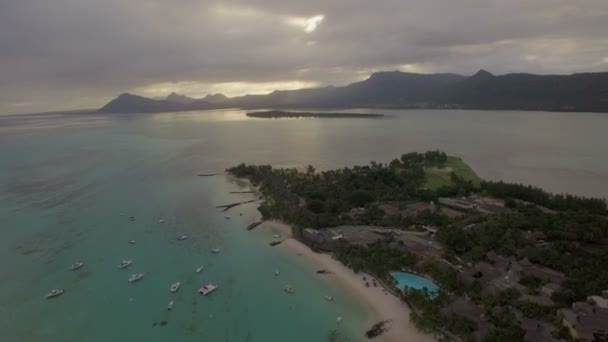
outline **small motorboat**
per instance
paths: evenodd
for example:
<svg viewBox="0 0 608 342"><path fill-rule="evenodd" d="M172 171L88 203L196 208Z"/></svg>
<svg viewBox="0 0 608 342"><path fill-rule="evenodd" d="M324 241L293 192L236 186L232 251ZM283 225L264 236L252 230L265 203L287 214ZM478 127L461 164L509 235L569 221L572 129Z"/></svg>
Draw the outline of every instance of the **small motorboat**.
<svg viewBox="0 0 608 342"><path fill-rule="evenodd" d="M50 298L56 297L62 295L65 291L66 290L60 289L52 289L47 295L47 296L45 297Z"/></svg>
<svg viewBox="0 0 608 342"><path fill-rule="evenodd" d="M132 260L123 260L118 264L118 268L121 269L125 268L131 265L132 264Z"/></svg>
<svg viewBox="0 0 608 342"><path fill-rule="evenodd" d="M336 324L340 324L342 321L342 317L340 316L338 316L336 320Z"/></svg>
<svg viewBox="0 0 608 342"><path fill-rule="evenodd" d="M273 234L273 238L278 239L282 236L279 234Z"/></svg>
<svg viewBox="0 0 608 342"><path fill-rule="evenodd" d="M181 283L179 281L177 282L172 284L170 288L170 292L174 293L177 292L180 287Z"/></svg>
<svg viewBox="0 0 608 342"><path fill-rule="evenodd" d="M285 285L284 292L285 292L289 294L294 294L295 292L293 288L291 286L287 285L286 287Z"/></svg>
<svg viewBox="0 0 608 342"><path fill-rule="evenodd" d="M161 219L157 221L160 225L161 224L167 222L163 219Z"/></svg>
<svg viewBox="0 0 608 342"><path fill-rule="evenodd" d="M139 274L133 274L129 277L128 281L131 282L135 282L143 278L144 274L145 273L141 273Z"/></svg>
<svg viewBox="0 0 608 342"><path fill-rule="evenodd" d="M227 220L230 220L231 218L227 216L223 217Z"/></svg>
<svg viewBox="0 0 608 342"><path fill-rule="evenodd" d="M330 273L325 269L319 269L321 270L317 270L316 273L319 274L325 274Z"/></svg>
<svg viewBox="0 0 608 342"><path fill-rule="evenodd" d="M197 268L196 271L198 273L202 272L202 271L204 268L204 266L201 266Z"/></svg>
<svg viewBox="0 0 608 342"><path fill-rule="evenodd" d="M182 235L177 238L177 240L183 241L181 240L185 240L189 237L186 235Z"/></svg>
<svg viewBox="0 0 608 342"><path fill-rule="evenodd" d="M171 311L173 307L174 303L175 302L171 301L168 303L167 310L170 311Z"/></svg>
<svg viewBox="0 0 608 342"><path fill-rule="evenodd" d="M278 240L280 241L273 241L269 242L269 245L273 247L282 243L282 241Z"/></svg>
<svg viewBox="0 0 608 342"><path fill-rule="evenodd" d="M216 290L219 286L215 284L210 283L205 285L204 285L199 289L199 293L204 294L202 295L207 295Z"/></svg>
<svg viewBox="0 0 608 342"><path fill-rule="evenodd" d="M130 216L129 219L129 221L135 221L136 219L136 217L134 216Z"/></svg>
<svg viewBox="0 0 608 342"><path fill-rule="evenodd" d="M323 297L328 301L332 301L335 299L331 296L326 295L326 296Z"/></svg>
<svg viewBox="0 0 608 342"><path fill-rule="evenodd" d="M211 252L215 254L220 253L221 249L219 248L213 248L215 249L211 249Z"/></svg>
<svg viewBox="0 0 608 342"><path fill-rule="evenodd" d="M279 270L275 270L274 272L274 276L278 276L279 274Z"/></svg>
<svg viewBox="0 0 608 342"><path fill-rule="evenodd" d="M134 244L137 242L134 240L129 240L128 243L130 244Z"/></svg>
<svg viewBox="0 0 608 342"><path fill-rule="evenodd" d="M78 262L73 263L71 266L71 270L76 270L84 266L84 263L82 262L76 261Z"/></svg>

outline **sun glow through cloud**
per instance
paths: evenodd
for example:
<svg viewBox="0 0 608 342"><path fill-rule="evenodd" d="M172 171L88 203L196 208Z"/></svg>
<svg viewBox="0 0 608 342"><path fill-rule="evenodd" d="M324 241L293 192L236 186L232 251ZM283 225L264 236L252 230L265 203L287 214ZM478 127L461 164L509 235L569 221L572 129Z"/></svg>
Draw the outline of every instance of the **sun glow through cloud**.
<svg viewBox="0 0 608 342"><path fill-rule="evenodd" d="M311 17L299 17L285 16L283 21L287 24L303 29L306 33L310 33L314 32L323 21L326 17L323 15L318 15Z"/></svg>
<svg viewBox="0 0 608 342"><path fill-rule="evenodd" d="M318 15L308 19L306 25L305 30L308 34L316 30L319 25L321 24L324 19L324 15Z"/></svg>

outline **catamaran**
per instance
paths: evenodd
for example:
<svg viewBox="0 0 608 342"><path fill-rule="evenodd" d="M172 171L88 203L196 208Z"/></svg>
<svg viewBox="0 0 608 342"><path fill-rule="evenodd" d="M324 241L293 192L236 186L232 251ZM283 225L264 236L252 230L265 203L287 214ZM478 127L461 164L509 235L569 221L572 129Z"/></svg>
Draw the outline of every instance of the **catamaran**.
<svg viewBox="0 0 608 342"><path fill-rule="evenodd" d="M181 284L179 281L177 282L172 284L170 290L170 292L174 293L177 292Z"/></svg>
<svg viewBox="0 0 608 342"><path fill-rule="evenodd" d="M121 269L125 268L131 265L132 264L132 260L123 260L119 263L118 268Z"/></svg>
<svg viewBox="0 0 608 342"><path fill-rule="evenodd" d="M293 294L295 293L294 289L291 286L287 285L286 285L284 289L285 292L289 294Z"/></svg>
<svg viewBox="0 0 608 342"><path fill-rule="evenodd" d="M66 291L62 289L53 289L47 294L47 298L51 298L56 297L61 295Z"/></svg>
<svg viewBox="0 0 608 342"><path fill-rule="evenodd" d="M204 285L199 289L199 293L206 295L214 291L218 288L218 285L210 283L205 285Z"/></svg>
<svg viewBox="0 0 608 342"><path fill-rule="evenodd" d="M82 267L83 265L84 267L84 263L82 262L76 261L78 262L73 263L71 267L71 270L76 270Z"/></svg>
<svg viewBox="0 0 608 342"><path fill-rule="evenodd" d="M129 277L128 281L131 282L135 282L143 278L144 274L145 273L141 273L139 274L133 274Z"/></svg>

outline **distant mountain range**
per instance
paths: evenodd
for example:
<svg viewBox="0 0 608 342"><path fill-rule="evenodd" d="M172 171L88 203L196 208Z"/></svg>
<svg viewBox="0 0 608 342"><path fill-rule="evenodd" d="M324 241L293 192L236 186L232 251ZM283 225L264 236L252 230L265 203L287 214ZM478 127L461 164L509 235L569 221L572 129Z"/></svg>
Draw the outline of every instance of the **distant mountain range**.
<svg viewBox="0 0 608 342"><path fill-rule="evenodd" d="M160 112L228 108L256 109L261 108L349 108L356 107L379 108L446 108L510 110L581 111L600 112L608 112L608 72L565 75L538 75L518 73L496 76L483 69L472 76L465 76L454 74L426 74L404 73L399 71L374 73L366 80L341 87L330 87L282 91L278 90L266 95L248 95L229 98L221 94L209 95L201 99L197 99L173 93L165 99L153 99L125 93L105 105L98 111L110 113Z"/></svg>

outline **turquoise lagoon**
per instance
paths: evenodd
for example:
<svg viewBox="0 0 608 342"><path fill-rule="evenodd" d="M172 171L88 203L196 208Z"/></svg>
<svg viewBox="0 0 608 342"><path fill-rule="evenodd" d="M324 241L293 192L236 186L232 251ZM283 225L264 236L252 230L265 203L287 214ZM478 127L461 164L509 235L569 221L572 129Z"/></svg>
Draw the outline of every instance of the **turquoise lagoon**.
<svg viewBox="0 0 608 342"><path fill-rule="evenodd" d="M3 131L0 147L0 189L0 341L327 341L330 334L346 341L359 341L371 320L365 308L330 281L315 274L315 268L301 257L280 246L271 249L272 232L262 228L249 232L244 227L260 218L254 203L222 212L214 206L255 198L250 194L233 194L229 192L249 190L247 185L223 175L212 177L196 177L197 172L219 171L240 160L230 160L220 166L214 162L219 156L201 154L197 140L181 134L188 129L186 122L179 130L174 124L139 118L91 120L82 118L67 122L63 118L27 123ZM219 283L219 289L207 297L197 294L198 287L207 282ZM58 298L46 299L45 294L53 288L63 288L67 292ZM127 281L131 272L145 274L144 278L135 284ZM176 280L183 284L177 294L170 294L169 287ZM288 282L296 289L296 295L286 295L282 289ZM128 269L118 269L117 264L124 259L134 260ZM78 260L86 263L83 268L72 272L69 265ZM176 302L173 311L165 310L170 299ZM221 254L210 254L211 248L221 248ZM324 294L337 299L331 303L323 299ZM175 238L184 234L190 236L184 242ZM201 264L206 268L200 273L194 272ZM343 317L342 324L336 325L336 316ZM274 269L282 271L278 278L273 275ZM136 221L128 221L130 215L136 216ZM206 144L217 144L202 137Z"/></svg>
<svg viewBox="0 0 608 342"><path fill-rule="evenodd" d="M345 340L358 341L371 320L364 307L330 281L315 275L313 266L281 247L269 248L273 233L259 228L249 233L243 229L259 217L255 204L238 207L222 214L214 206L250 199L251 195L229 193L247 189L247 185L224 176L196 177L198 173L218 172L241 162L271 164L284 167L313 164L318 169L389 160L405 152L439 148L467 160L482 177L528 183L555 191L608 197L608 151L604 131L608 123L607 115L576 113L461 111L377 111L391 115L385 119L329 120L302 119L270 120L246 118L242 110L130 115L70 114L0 116L0 340L5 341L324 341L335 330ZM221 288L206 298L196 292L201 283L216 282ZM51 301L44 295L54 287L65 288L66 294ZM130 272L145 272L145 278L134 284L126 282ZM169 294L169 284L179 280L183 285L177 294ZM80 259L86 266L75 272L69 271L70 264ZM119 260L133 259L131 268L117 270ZM295 288L297 294L288 296L281 291L287 282ZM337 298L332 304L322 299L324 294ZM166 312L168 301L175 300L174 310ZM208 252L216 246L223 251L215 256ZM182 233L191 237L183 242L175 239ZM343 324L335 325L336 316L343 316ZM200 264L206 267L201 274L194 273ZM280 277L272 276L275 269L281 269ZM131 214L138 218L132 223L127 218ZM134 238L136 245L126 243Z"/></svg>

